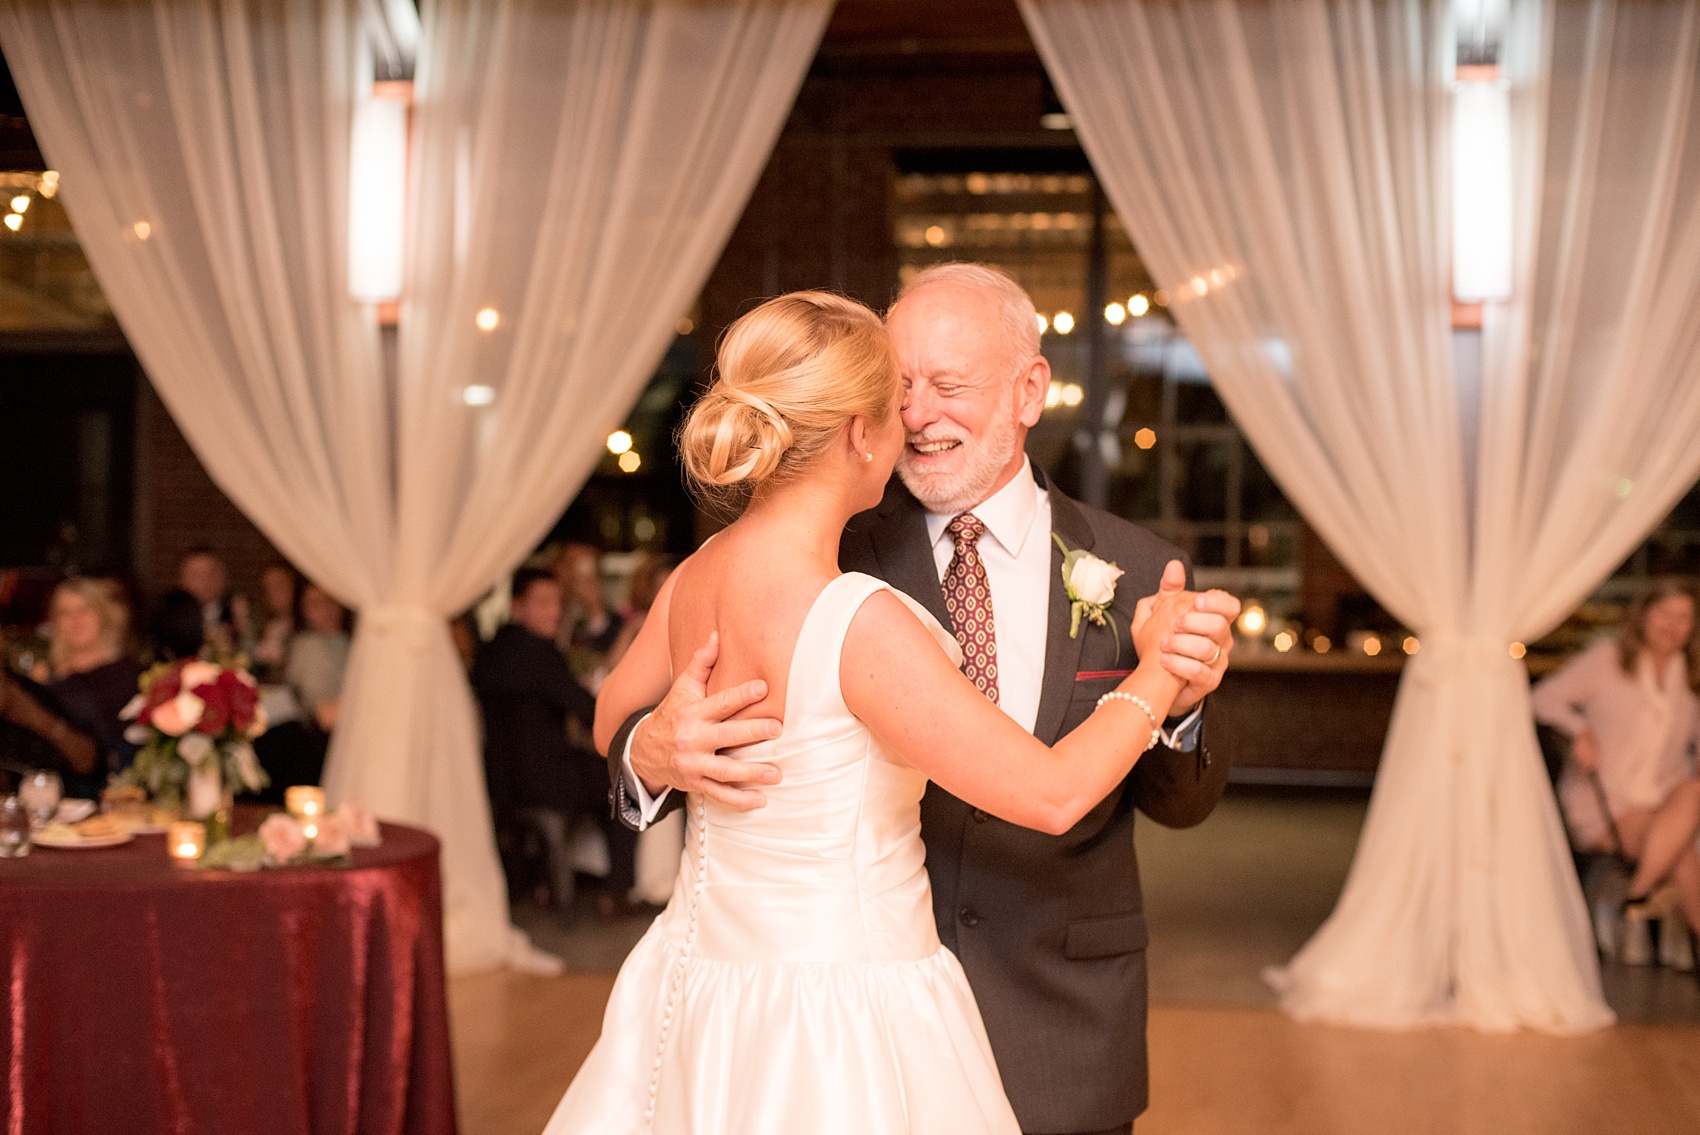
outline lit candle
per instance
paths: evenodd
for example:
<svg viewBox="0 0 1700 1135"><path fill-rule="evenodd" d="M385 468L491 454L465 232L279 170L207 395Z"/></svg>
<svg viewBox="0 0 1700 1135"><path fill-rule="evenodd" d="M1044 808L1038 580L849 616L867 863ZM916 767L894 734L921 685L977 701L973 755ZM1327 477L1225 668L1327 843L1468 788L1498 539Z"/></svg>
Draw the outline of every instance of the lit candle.
<svg viewBox="0 0 1700 1135"><path fill-rule="evenodd" d="M316 839L319 833L318 823L317 818L302 819L301 827L304 835L308 841L312 841Z"/></svg>
<svg viewBox="0 0 1700 1135"><path fill-rule="evenodd" d="M171 823L168 833L168 847L172 859L180 865L191 865L204 853L206 846L206 825L200 822L188 821L180 821Z"/></svg>
<svg viewBox="0 0 1700 1135"><path fill-rule="evenodd" d="M286 806L288 811L298 819L307 822L315 820L325 814L325 795L323 789L317 786L306 785L290 786L286 791Z"/></svg>

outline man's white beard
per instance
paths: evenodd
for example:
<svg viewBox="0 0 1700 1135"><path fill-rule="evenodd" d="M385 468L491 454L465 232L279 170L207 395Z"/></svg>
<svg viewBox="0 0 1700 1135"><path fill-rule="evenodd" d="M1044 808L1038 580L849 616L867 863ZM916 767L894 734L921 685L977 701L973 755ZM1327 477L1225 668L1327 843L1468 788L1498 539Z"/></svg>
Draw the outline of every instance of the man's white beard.
<svg viewBox="0 0 1700 1135"><path fill-rule="evenodd" d="M897 464L897 471L905 486L929 511L943 515L956 515L978 506L992 493L999 477L1012 461L1019 446L1019 433L1013 408L999 415L994 430L979 442L951 433L942 433L929 438L926 433L908 439ZM912 441L958 440L960 463L956 471L925 473L916 468L908 446Z"/></svg>

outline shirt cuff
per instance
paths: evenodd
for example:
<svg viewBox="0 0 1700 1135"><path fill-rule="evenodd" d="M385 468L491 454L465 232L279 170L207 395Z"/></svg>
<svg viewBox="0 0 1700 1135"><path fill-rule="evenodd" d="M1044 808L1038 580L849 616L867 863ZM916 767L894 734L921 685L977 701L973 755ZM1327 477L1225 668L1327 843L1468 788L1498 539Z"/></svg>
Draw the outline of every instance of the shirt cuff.
<svg viewBox="0 0 1700 1135"><path fill-rule="evenodd" d="M671 792L671 788L664 788L659 794L652 798L634 772L631 763L631 742L635 727L627 737L627 741L621 756L622 777L627 798L638 807L638 831L646 830L654 821L657 814Z"/></svg>
<svg viewBox="0 0 1700 1135"><path fill-rule="evenodd" d="M1169 748L1178 752L1193 752L1197 749L1202 723L1202 713L1203 705L1202 700L1184 716L1177 720L1170 718L1158 731L1159 741Z"/></svg>

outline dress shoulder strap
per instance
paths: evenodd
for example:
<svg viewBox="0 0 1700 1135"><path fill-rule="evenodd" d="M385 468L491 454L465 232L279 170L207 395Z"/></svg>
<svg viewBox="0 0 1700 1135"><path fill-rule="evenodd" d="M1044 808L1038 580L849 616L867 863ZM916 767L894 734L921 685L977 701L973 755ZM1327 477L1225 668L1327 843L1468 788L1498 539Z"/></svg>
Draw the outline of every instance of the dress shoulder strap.
<svg viewBox="0 0 1700 1135"><path fill-rule="evenodd" d="M829 583L816 600L796 644L796 659L792 671L793 694L816 704L819 695L827 693L834 704L842 705L838 679L843 645L850 623L869 597L881 591L888 591L897 598L916 616L955 665L961 665L962 651L953 634L941 626L932 614L903 592L872 576L857 572L848 572Z"/></svg>

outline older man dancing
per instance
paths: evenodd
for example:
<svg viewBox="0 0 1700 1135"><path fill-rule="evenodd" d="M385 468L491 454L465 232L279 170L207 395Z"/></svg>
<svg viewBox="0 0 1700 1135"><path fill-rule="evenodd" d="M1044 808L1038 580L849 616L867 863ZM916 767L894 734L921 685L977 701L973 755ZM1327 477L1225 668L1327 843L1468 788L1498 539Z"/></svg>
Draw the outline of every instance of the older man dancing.
<svg viewBox="0 0 1700 1135"><path fill-rule="evenodd" d="M1049 744L1083 720L1135 663L1123 634L1138 598L1180 585L1182 552L1132 523L1067 498L1030 465L1023 448L1027 432L1040 419L1050 381L1031 300L1014 281L987 266L948 263L917 274L887 317L903 373L906 444L883 503L849 522L841 542L840 567L883 578L925 606L962 641L972 674L1001 709ZM975 993L1005 1088L1023 1130L1034 1135L1124 1134L1147 1104L1145 924L1133 836L1135 810L1172 828L1198 824L1211 812L1227 783L1226 761L1213 760L1202 742L1202 699L1217 687L1228 663L1238 601L1219 591L1206 593L1165 646L1164 665L1187 683L1160 738L1123 783L1067 834L1055 837L1002 822L931 785L922 804L922 830L940 939L959 957ZM764 803L759 786L778 782L778 768L724 757L719 752L768 737L768 722L730 717L766 695L759 682L704 698L701 673L687 672L653 713L633 716L609 748L614 807L625 823L641 829L694 791L744 809ZM1064 556L1079 550L1096 559L1086 574L1064 581ZM1106 602L1103 622L1084 604Z"/></svg>

